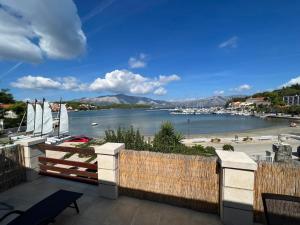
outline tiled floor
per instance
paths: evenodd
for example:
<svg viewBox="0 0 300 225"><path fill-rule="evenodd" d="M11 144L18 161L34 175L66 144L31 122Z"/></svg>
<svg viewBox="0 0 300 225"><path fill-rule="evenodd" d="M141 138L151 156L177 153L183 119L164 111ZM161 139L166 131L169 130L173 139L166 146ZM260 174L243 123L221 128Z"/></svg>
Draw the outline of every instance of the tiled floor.
<svg viewBox="0 0 300 225"><path fill-rule="evenodd" d="M0 193L0 201L13 206L16 209L24 210L56 191L60 189L70 190L85 193L78 202L80 210L80 214L76 214L75 210L71 208L67 209L58 216L54 224L59 225L108 225L165 225L221 225L218 215L202 213L182 208L145 200L141 200L124 196L120 196L118 200L110 200L99 197L97 187L85 184L47 177L42 177L32 182L29 182L19 185L4 192ZM0 217L8 211L0 210ZM6 220L0 225L5 224L10 220Z"/></svg>

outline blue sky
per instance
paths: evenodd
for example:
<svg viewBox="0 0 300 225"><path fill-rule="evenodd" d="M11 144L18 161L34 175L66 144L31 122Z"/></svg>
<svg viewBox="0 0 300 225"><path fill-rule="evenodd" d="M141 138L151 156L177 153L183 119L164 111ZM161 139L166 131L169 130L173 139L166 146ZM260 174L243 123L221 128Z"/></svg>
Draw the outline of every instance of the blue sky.
<svg viewBox="0 0 300 225"><path fill-rule="evenodd" d="M300 2L295 0L284 1L278 0L263 1L259 0L245 1L199 1L159 0L155 1L121 0L84 1L58 0L27 0L26 4L19 1L0 0L0 88L9 88L18 99L32 99L45 97L50 100L67 99L118 93L146 96L158 99L191 99L217 95L250 94L259 91L273 89L285 84L300 83Z"/></svg>

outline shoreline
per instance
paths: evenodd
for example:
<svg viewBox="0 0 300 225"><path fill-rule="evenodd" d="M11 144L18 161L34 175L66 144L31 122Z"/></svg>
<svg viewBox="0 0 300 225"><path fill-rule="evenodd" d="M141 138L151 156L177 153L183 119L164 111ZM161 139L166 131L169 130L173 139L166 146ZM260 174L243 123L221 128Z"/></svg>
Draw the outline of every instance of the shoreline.
<svg viewBox="0 0 300 225"><path fill-rule="evenodd" d="M273 127L260 128L242 131L237 131L221 132L211 133L195 134L191 134L188 138L185 134L185 138L188 139L203 137L222 137L233 137L237 134L239 137L243 137L250 136L248 137L255 136L264 136L268 135L277 136L280 134L284 134L288 133L299 134L300 136L300 127L277 126L271 126Z"/></svg>
<svg viewBox="0 0 300 225"><path fill-rule="evenodd" d="M205 134L192 135L188 138L183 139L183 143L188 146L198 145L207 146L212 146L218 150L222 150L224 144L229 144L233 146L235 151L244 152L249 155L265 155L267 150L268 151L272 152L272 146L274 143L278 143L278 134L291 134L300 135L300 127L275 126L275 127L262 128L244 131L219 133ZM299 145L300 145L299 140L292 138L288 138L285 142L291 145L293 153L296 153ZM216 143L211 141L212 138L219 138L220 142ZM249 137L253 139L250 141L244 141L242 138ZM235 140L235 135L238 135L238 141Z"/></svg>

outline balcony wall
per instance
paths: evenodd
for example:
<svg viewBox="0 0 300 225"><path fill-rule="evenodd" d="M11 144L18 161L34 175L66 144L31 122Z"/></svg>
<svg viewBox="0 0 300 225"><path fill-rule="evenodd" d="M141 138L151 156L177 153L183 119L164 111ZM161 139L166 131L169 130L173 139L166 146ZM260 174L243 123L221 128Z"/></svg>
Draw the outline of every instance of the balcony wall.
<svg viewBox="0 0 300 225"><path fill-rule="evenodd" d="M119 188L120 194L155 201L163 202L193 209L205 212L218 213L219 209L219 177L217 161L216 157L211 157L191 156L175 154L167 154L152 152L141 151L121 150L119 158Z"/></svg>
<svg viewBox="0 0 300 225"><path fill-rule="evenodd" d="M286 194L284 195L299 196L300 198L300 165L295 163L277 163L259 162L257 170L255 174L254 201L254 217L255 221L260 222L264 222L263 205L261 195L263 193ZM286 210L287 205L277 203L276 207L282 207ZM295 209L291 208L290 213L295 212ZM298 215L299 217L299 210Z"/></svg>

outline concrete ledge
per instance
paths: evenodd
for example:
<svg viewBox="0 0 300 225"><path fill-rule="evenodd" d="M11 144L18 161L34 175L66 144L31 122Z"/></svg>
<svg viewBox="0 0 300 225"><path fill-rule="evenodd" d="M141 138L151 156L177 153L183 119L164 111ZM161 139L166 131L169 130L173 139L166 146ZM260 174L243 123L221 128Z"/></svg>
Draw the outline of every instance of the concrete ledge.
<svg viewBox="0 0 300 225"><path fill-rule="evenodd" d="M44 138L38 137L34 137L32 138L26 139L17 141L16 144L19 144L23 146L27 146L26 147L42 143L43 143L47 140Z"/></svg>
<svg viewBox="0 0 300 225"><path fill-rule="evenodd" d="M93 146L96 154L109 155L114 155L118 154L120 150L125 148L125 144L123 143L112 143L108 142L100 146Z"/></svg>
<svg viewBox="0 0 300 225"><path fill-rule="evenodd" d="M232 168L246 170L257 170L257 165L254 160L251 159L246 153L240 152L233 152L221 150L217 150L216 152L219 158L219 161L221 165L221 167Z"/></svg>

